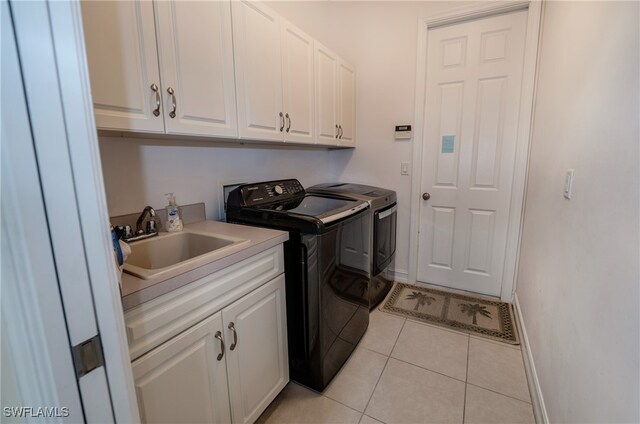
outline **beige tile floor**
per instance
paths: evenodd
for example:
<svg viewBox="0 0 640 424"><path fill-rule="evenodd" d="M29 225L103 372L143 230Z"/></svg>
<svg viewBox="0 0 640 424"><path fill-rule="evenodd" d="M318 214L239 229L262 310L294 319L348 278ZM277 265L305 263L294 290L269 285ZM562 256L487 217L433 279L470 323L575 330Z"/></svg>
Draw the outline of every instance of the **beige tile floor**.
<svg viewBox="0 0 640 424"><path fill-rule="evenodd" d="M322 395L291 382L261 416L258 422L266 424L289 423L358 423L362 424L391 423L535 423L520 347L497 342L385 313L377 309L371 314L369 327L363 339L348 361Z"/></svg>

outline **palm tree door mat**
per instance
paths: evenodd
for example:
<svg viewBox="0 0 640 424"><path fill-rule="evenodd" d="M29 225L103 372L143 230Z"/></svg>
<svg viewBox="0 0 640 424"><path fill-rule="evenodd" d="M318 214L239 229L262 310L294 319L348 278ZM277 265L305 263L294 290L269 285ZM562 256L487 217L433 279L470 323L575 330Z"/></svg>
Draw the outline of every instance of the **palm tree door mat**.
<svg viewBox="0 0 640 424"><path fill-rule="evenodd" d="M454 293L401 283L396 283L391 293L381 308L383 312L388 312L464 332L482 336L507 343L516 345L520 344L515 324L512 306L508 303Z"/></svg>

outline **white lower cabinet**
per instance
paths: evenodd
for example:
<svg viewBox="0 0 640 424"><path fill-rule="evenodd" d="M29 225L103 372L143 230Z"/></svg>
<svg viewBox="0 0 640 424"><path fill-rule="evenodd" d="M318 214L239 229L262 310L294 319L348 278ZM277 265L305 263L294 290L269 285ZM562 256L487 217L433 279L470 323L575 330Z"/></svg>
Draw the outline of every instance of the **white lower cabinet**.
<svg viewBox="0 0 640 424"><path fill-rule="evenodd" d="M221 311L226 335L226 342L230 349L226 358L232 417L234 423L253 423L273 400L288 382L288 361L284 283L284 274L249 294ZM234 339L234 328L238 338ZM231 350L235 342L235 348Z"/></svg>
<svg viewBox="0 0 640 424"><path fill-rule="evenodd" d="M142 421L150 423L253 423L273 400L289 381L286 325L285 284L284 274L280 274L165 342L139 357L132 364L136 391ZM150 313L149 327L153 327L155 314Z"/></svg>
<svg viewBox="0 0 640 424"><path fill-rule="evenodd" d="M135 361L132 365L139 408L142 422L151 423L230 423L229 394L227 384L227 371L224 357L217 359L223 352L219 338L222 333L222 314L219 312L187 330Z"/></svg>

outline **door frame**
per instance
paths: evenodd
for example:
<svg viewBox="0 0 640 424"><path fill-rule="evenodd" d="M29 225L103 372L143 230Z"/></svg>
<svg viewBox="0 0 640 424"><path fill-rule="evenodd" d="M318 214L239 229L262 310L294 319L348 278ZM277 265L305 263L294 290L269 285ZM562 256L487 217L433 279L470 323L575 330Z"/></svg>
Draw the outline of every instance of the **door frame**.
<svg viewBox="0 0 640 424"><path fill-rule="evenodd" d="M70 200L66 205L78 218L71 222L64 213L52 213L53 202L44 196L19 197L22 179L2 181L9 189L2 194L2 207L12 207L11 224L11 242L7 247L8 258L22 267L11 270L22 288L3 293L2 314L12 320L4 328L10 337L18 329L27 328L8 340L14 362L21 374L17 376L18 396L39 401L25 405L71 407L82 410L86 421L140 422L131 368L117 272L114 261L97 135L93 112L79 2L42 0L27 3L13 0L2 2L3 8L10 5L26 105L29 115L33 149L50 139L65 159L51 166L58 156L33 150L34 168L28 170L28 177L36 179L42 191L42 181L57 183L50 190L66 194ZM59 259L68 257L67 247L49 242L53 236L52 228L63 229L66 233L78 235L83 256L76 259L86 265L87 275L79 279L63 281L58 269L45 277L58 279L57 285L74 284L77 290L65 305L64 293L57 289L49 296L42 282L32 277L47 271L39 258ZM78 377L71 361L71 330L88 318L94 318L101 341L104 365ZM68 337L65 341L61 331L52 331L55 320L64 320ZM29 234L26 229L37 232L36 242L26 245ZM55 352L42 341L54 338ZM86 307L84 316L76 313L79 306ZM61 181L61 173L71 174L72 178ZM4 163L14 157L10 155L2 158ZM57 399L71 399L61 404ZM28 48L35 42L39 48ZM63 417L59 422L72 421ZM47 83L47 90L39 89ZM3 231L8 227L3 220ZM42 112L43 103L48 110Z"/></svg>
<svg viewBox="0 0 640 424"><path fill-rule="evenodd" d="M508 224L505 260L502 273L501 300L509 303L513 300L520 242L528 164L535 92L536 71L541 21L542 0L517 0L513 1L483 3L452 9L446 12L418 19L417 61L415 111L415 136L412 149L413 173L411 185L409 257L409 267L408 282L416 283L417 279L420 220L422 201L420 197L423 171L422 156L423 155L426 95L427 64L428 54L427 50L429 30L439 27L520 10L528 10L523 70L515 161Z"/></svg>

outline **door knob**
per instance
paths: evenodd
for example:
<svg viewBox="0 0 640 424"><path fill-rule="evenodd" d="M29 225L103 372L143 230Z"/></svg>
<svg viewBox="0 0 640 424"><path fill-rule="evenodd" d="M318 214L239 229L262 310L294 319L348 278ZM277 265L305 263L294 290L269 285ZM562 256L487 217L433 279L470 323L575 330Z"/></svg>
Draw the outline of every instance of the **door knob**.
<svg viewBox="0 0 640 424"><path fill-rule="evenodd" d="M422 197L424 201L429 200L431 196L430 195L428 192L426 192L422 194Z"/></svg>

